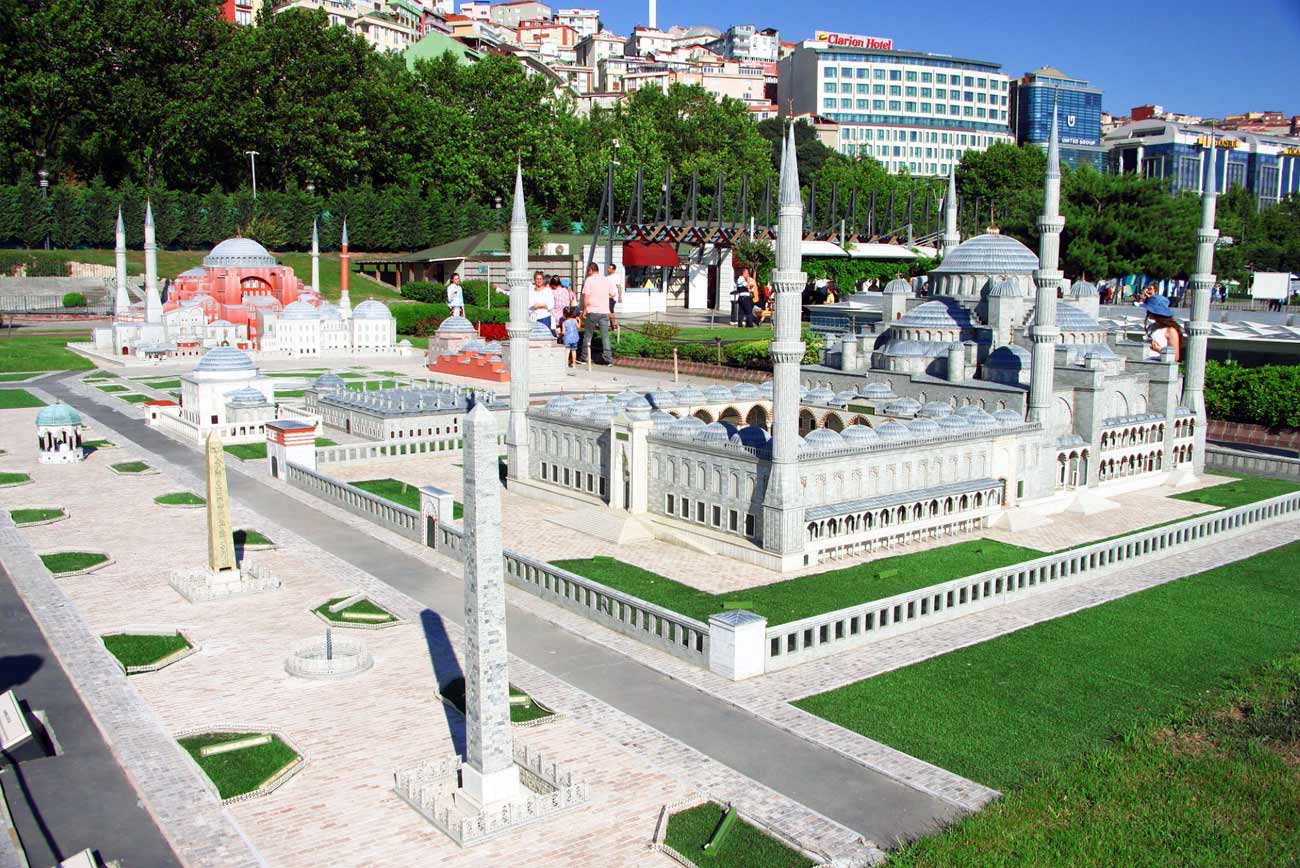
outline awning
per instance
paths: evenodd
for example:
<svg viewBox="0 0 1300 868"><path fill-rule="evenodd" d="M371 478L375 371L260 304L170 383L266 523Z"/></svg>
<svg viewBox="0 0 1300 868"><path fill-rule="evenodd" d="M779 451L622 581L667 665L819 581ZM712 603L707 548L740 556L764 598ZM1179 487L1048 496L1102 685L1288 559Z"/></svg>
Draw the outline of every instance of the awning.
<svg viewBox="0 0 1300 868"><path fill-rule="evenodd" d="M623 244L623 266L644 266L671 267L680 265L680 260L673 244L666 242L646 242L628 241Z"/></svg>

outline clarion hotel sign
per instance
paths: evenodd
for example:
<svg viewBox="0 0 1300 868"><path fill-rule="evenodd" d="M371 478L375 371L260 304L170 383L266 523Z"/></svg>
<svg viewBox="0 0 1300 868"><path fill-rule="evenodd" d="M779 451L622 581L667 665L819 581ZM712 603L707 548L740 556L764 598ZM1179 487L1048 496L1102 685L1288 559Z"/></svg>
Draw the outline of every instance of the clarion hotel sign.
<svg viewBox="0 0 1300 868"><path fill-rule="evenodd" d="M815 34L815 42L826 42L829 46L881 50L893 50L893 38L888 38L840 33L831 31L817 30Z"/></svg>

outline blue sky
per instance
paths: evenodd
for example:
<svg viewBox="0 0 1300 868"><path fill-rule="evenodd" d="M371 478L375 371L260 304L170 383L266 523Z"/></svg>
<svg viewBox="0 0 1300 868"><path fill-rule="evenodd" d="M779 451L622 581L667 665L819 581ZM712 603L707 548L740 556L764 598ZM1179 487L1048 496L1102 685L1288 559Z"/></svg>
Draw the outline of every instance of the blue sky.
<svg viewBox="0 0 1300 868"><path fill-rule="evenodd" d="M785 40L803 40L819 29L894 38L896 47L997 61L1013 77L1048 64L1102 88L1104 109L1122 115L1135 105L1155 103L1183 113L1217 116L1248 110L1279 110L1300 115L1300 0L1088 0L1067 5L1047 0L997 0L993 2L934 0L913 4L865 4L858 0L822 0L807 6L787 0L703 3L680 0L659 0L658 25L707 23L720 29L737 22L779 27ZM592 0L600 8L607 27L624 34L647 19L648 1Z"/></svg>

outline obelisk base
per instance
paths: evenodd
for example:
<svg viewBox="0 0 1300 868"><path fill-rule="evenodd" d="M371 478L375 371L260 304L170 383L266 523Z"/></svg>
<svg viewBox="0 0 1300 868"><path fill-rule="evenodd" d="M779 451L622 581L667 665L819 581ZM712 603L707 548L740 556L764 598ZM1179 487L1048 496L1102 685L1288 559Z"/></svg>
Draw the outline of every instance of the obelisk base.
<svg viewBox="0 0 1300 868"><path fill-rule="evenodd" d="M245 561L239 568L215 571L205 568L177 571L172 574L169 584L191 603L207 602L231 597L276 590L281 587L281 580L258 565Z"/></svg>

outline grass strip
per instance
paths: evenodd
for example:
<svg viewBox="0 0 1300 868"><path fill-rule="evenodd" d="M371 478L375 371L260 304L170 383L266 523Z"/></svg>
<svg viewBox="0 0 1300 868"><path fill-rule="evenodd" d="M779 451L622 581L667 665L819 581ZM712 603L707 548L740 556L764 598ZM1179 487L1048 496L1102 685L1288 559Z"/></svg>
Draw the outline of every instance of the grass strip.
<svg viewBox="0 0 1300 868"><path fill-rule="evenodd" d="M51 573L64 573L88 569L108 561L108 556L102 553L94 552L62 552L52 554L40 555L40 559Z"/></svg>
<svg viewBox="0 0 1300 868"><path fill-rule="evenodd" d="M363 599L337 612L331 611L329 607L338 603L347 597L337 597L327 601L313 610L330 621L353 625L361 623L368 623L373 624L386 623L397 619L391 613L367 599ZM382 621L363 621L351 620L345 617L344 613L349 613L365 615L383 615L387 618Z"/></svg>
<svg viewBox="0 0 1300 868"><path fill-rule="evenodd" d="M1005 792L1145 722L1168 716L1181 702L1253 667L1293 650L1300 623L1300 585L1294 578L1300 543L1293 543L1233 564L1185 578L796 702L796 706L851 730Z"/></svg>
<svg viewBox="0 0 1300 868"><path fill-rule="evenodd" d="M419 486L396 479L390 478L383 478L369 480L355 481L349 484L399 505L416 511L420 510L420 497Z"/></svg>
<svg viewBox="0 0 1300 868"><path fill-rule="evenodd" d="M512 698L523 698L528 700L523 704L510 703L511 723L523 723L552 716L555 713L540 705L525 692L511 684L508 691ZM465 682L463 678L456 678L439 688L439 694L463 714L465 713Z"/></svg>
<svg viewBox="0 0 1300 868"><path fill-rule="evenodd" d="M15 525L20 526L48 521L65 515L64 510L57 508L37 508L33 509L19 509L10 511L10 515Z"/></svg>
<svg viewBox="0 0 1300 868"><path fill-rule="evenodd" d="M0 394L0 409L19 409L45 406L45 402L25 390L17 389L1 389Z"/></svg>
<svg viewBox="0 0 1300 868"><path fill-rule="evenodd" d="M143 666L155 663L177 652L191 647L189 642L182 636L115 634L102 637L105 645L124 667Z"/></svg>
<svg viewBox="0 0 1300 868"><path fill-rule="evenodd" d="M254 791L298 756L292 749L276 736L267 744L204 757L200 755L200 748L261 734L260 733L212 733L179 739L180 743L215 785L221 798L228 799Z"/></svg>
<svg viewBox="0 0 1300 868"><path fill-rule="evenodd" d="M36 374L28 372L30 373L8 373L0 374L0 382L15 382L24 381L30 378Z"/></svg>
<svg viewBox="0 0 1300 868"><path fill-rule="evenodd" d="M811 868L815 863L798 852L739 818L719 845L706 853L702 848L712 837L723 817L723 807L713 801L671 815L666 829L664 843L701 866L712 868Z"/></svg>
<svg viewBox="0 0 1300 868"><path fill-rule="evenodd" d="M108 440L104 439L96 439L92 440L83 441L83 447L90 449L113 447L115 444Z"/></svg>
<svg viewBox="0 0 1300 868"><path fill-rule="evenodd" d="M90 331L79 331L73 334L47 335L38 333L12 334L6 329L0 337L0 372L31 371L91 370L95 367L89 360L67 349L66 345L69 341L84 342L90 339Z"/></svg>
<svg viewBox="0 0 1300 868"><path fill-rule="evenodd" d="M96 387L101 391L108 393L128 392L129 388L128 387L116 384L107 384L105 385L100 385Z"/></svg>
<svg viewBox="0 0 1300 868"><path fill-rule="evenodd" d="M244 529L238 529L233 532L233 541L236 546L270 546L274 544L271 540L259 532L254 530Z"/></svg>
<svg viewBox="0 0 1300 868"><path fill-rule="evenodd" d="M147 401L152 400L150 396L142 394L132 393L133 394L117 395L120 399L129 403L136 404L143 403Z"/></svg>
<svg viewBox="0 0 1300 868"><path fill-rule="evenodd" d="M24 473L10 472L0 472L0 485L13 485L30 481L30 476Z"/></svg>
<svg viewBox="0 0 1300 868"><path fill-rule="evenodd" d="M1174 495L1174 499L1220 507L1229 509L1300 490L1300 484L1282 480L1251 476L1238 476L1231 482Z"/></svg>
<svg viewBox="0 0 1300 868"><path fill-rule="evenodd" d="M147 381L146 385L152 388L160 390L177 389L181 388L181 381L177 378L167 379L151 381Z"/></svg>
<svg viewBox="0 0 1300 868"><path fill-rule="evenodd" d="M155 497L154 502L161 505L168 506L203 506L207 501L203 498L190 492L174 492Z"/></svg>
<svg viewBox="0 0 1300 868"><path fill-rule="evenodd" d="M141 461L130 461L111 465L111 469L121 473L141 473L151 469L149 465Z"/></svg>
<svg viewBox="0 0 1300 868"><path fill-rule="evenodd" d="M727 608L744 608L766 617L773 626L913 590L949 580L1041 557L1043 552L986 539L967 541L904 555L883 558L842 569L813 574L719 595L705 592L647 570L609 557L552 561L554 565L701 621Z"/></svg>

